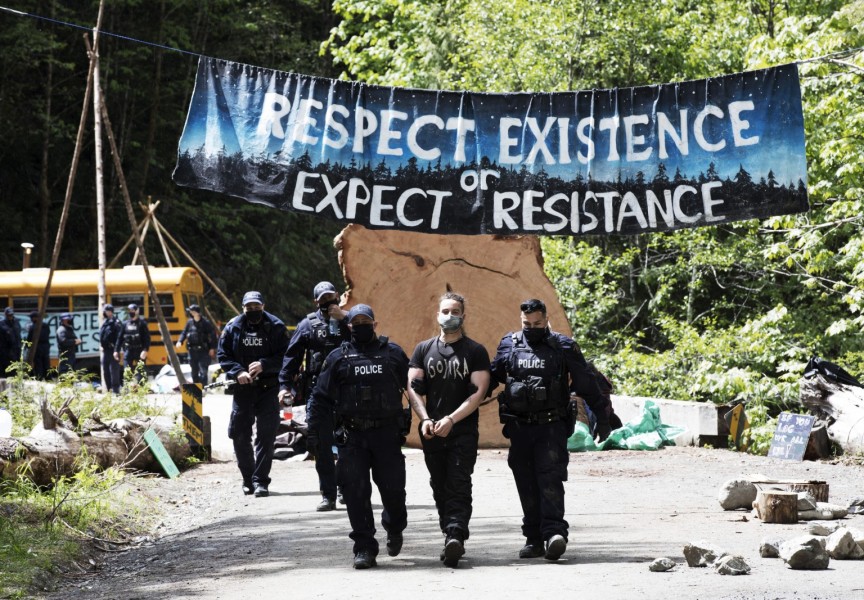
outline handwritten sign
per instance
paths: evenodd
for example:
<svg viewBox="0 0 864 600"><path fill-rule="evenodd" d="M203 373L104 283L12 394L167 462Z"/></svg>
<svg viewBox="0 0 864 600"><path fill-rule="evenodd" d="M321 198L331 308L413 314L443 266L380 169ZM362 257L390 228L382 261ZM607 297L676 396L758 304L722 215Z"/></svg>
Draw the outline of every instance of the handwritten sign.
<svg viewBox="0 0 864 600"><path fill-rule="evenodd" d="M814 415L802 415L784 412L779 415L773 439L768 453L769 457L791 460L802 460L806 450L811 430L815 419Z"/></svg>

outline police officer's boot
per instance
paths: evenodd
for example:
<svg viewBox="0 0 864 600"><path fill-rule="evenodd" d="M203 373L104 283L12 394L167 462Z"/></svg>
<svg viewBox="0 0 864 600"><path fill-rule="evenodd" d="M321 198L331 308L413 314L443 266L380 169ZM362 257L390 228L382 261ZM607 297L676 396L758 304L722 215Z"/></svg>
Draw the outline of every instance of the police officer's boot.
<svg viewBox="0 0 864 600"><path fill-rule="evenodd" d="M321 502L316 506L316 511L321 512L330 511L335 510L336 506L335 500L331 500L323 496Z"/></svg>
<svg viewBox="0 0 864 600"><path fill-rule="evenodd" d="M448 535L446 539L443 554L443 562L446 567L450 568L454 568L458 566L459 559L465 554L464 543L460 535Z"/></svg>
<svg viewBox="0 0 864 600"><path fill-rule="evenodd" d="M554 561L559 559L566 549L566 541L564 537L560 535L552 535L546 543L545 554L544 556L546 560Z"/></svg>
<svg viewBox="0 0 864 600"><path fill-rule="evenodd" d="M361 550L355 554L353 564L353 569L366 569L377 566L376 558L367 550Z"/></svg>
<svg viewBox="0 0 864 600"><path fill-rule="evenodd" d="M543 542L539 540L528 540L523 548L519 552L519 558L522 559L537 558L545 555L545 551Z"/></svg>
<svg viewBox="0 0 864 600"><path fill-rule="evenodd" d="M389 556L394 557L398 555L401 551L403 543L403 537L402 533L392 533L387 536L386 544L387 552Z"/></svg>

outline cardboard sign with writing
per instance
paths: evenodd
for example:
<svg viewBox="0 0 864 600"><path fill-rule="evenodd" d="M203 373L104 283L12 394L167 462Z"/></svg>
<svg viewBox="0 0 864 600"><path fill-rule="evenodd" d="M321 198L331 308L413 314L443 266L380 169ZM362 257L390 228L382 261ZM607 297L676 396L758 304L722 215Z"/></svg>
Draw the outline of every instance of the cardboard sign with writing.
<svg viewBox="0 0 864 600"><path fill-rule="evenodd" d="M769 457L791 460L802 460L806 450L811 430L815 419L814 415L802 415L784 412L779 415L773 439L768 453Z"/></svg>

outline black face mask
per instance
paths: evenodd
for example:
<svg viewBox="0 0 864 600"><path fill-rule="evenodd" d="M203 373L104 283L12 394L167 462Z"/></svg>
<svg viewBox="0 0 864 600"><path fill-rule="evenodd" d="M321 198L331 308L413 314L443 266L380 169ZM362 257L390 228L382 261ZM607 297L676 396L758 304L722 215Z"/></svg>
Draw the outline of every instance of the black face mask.
<svg viewBox="0 0 864 600"><path fill-rule="evenodd" d="M330 300L332 301L325 302L321 304L319 304L319 309L323 314L327 314L328 310L329 307L333 305L338 305L339 301L337 300Z"/></svg>
<svg viewBox="0 0 864 600"><path fill-rule="evenodd" d="M535 343L539 342L546 336L549 330L547 326L547 328L523 328L523 334L528 343Z"/></svg>
<svg viewBox="0 0 864 600"><path fill-rule="evenodd" d="M263 318L263 310L250 310L245 312L246 318L249 323L255 325L261 322Z"/></svg>
<svg viewBox="0 0 864 600"><path fill-rule="evenodd" d="M352 341L361 344L365 344L371 342L375 336L373 324L369 323L367 324L358 324L352 325L352 331L351 335Z"/></svg>
<svg viewBox="0 0 864 600"><path fill-rule="evenodd" d="M133 320L137 317L137 312L135 311L129 311L129 318Z"/></svg>

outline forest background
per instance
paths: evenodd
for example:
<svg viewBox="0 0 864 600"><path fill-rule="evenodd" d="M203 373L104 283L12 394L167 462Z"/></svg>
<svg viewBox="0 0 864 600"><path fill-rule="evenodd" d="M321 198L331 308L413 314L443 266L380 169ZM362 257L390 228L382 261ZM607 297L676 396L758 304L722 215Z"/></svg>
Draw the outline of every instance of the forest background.
<svg viewBox="0 0 864 600"><path fill-rule="evenodd" d="M247 289L261 289L271 310L292 324L309 311L311 287L322 278L342 282L332 242L340 227L335 223L253 205L237 199L176 186L171 180L199 53L280 70L394 86L488 92L557 91L633 86L710 77L800 60L807 146L810 213L668 233L596 238L543 237L545 266L586 355L611 376L619 393L725 403L745 400L751 420L768 433L779 410L795 409L802 368L812 354L840 363L854 374L864 374L864 230L864 0L715 0L659 0L649 3L632 0L107 0L103 30L129 37L100 36L102 84L133 201L160 200L159 219L232 299ZM0 210L0 271L21 268L21 241L36 244L32 266L48 266L61 211L86 83L87 59L81 29L0 10ZM59 268L93 268L96 264L93 136L87 133ZM94 25L99 1L5 0L0 6L90 28ZM105 171L109 259L131 235L112 165ZM162 252L150 235L148 257L157 266ZM225 318L231 313L210 294L210 307ZM754 451L771 439L756 429ZM668 174L646 174L659 182Z"/></svg>

